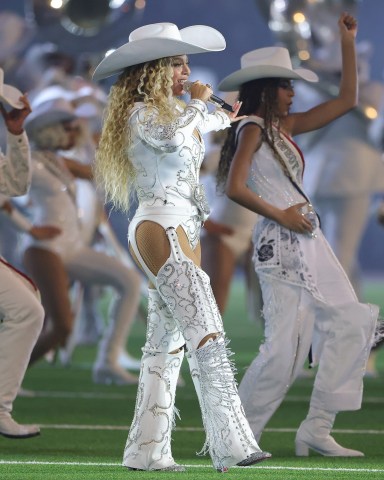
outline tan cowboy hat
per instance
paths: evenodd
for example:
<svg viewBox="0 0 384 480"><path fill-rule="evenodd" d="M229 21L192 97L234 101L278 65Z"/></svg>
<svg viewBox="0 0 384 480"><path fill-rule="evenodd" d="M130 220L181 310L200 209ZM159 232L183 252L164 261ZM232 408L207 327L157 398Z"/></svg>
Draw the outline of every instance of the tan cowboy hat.
<svg viewBox="0 0 384 480"><path fill-rule="evenodd" d="M242 84L254 80L264 78L278 78L303 79L312 82L318 81L318 76L310 70L301 68L293 69L288 49L281 47L267 47L251 51L245 54L241 58L241 69L234 72L223 79L218 85L218 89L222 91L231 91L238 90Z"/></svg>
<svg viewBox="0 0 384 480"><path fill-rule="evenodd" d="M10 85L4 84L4 72L2 68L0 68L0 102L4 102L10 106L17 109L23 109L24 105L19 99L23 94L16 88Z"/></svg>
<svg viewBox="0 0 384 480"><path fill-rule="evenodd" d="M99 80L121 72L126 67L170 56L194 54L215 51L221 51L225 49L226 43L222 34L214 28L203 25L196 25L187 27L180 30L174 23L157 23L143 26L133 31L129 36L129 42L121 46L112 53L104 58L96 68L93 75L93 80Z"/></svg>

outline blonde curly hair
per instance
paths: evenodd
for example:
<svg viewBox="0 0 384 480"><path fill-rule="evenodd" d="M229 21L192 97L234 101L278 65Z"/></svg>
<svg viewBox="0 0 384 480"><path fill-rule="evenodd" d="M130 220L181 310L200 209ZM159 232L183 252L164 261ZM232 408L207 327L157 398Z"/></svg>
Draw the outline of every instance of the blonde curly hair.
<svg viewBox="0 0 384 480"><path fill-rule="evenodd" d="M131 142L131 133L129 123L130 112L135 102L142 101L148 106L148 115L152 109L156 109L159 123L170 121L175 115L175 106L178 102L172 93L173 80L172 57L168 57L128 67L125 69L111 89L108 100L108 105L104 113L104 122L100 142L96 154L94 169L95 178L98 185L104 190L106 201L111 201L114 206L124 211L128 211L134 191L135 170L128 153Z"/></svg>

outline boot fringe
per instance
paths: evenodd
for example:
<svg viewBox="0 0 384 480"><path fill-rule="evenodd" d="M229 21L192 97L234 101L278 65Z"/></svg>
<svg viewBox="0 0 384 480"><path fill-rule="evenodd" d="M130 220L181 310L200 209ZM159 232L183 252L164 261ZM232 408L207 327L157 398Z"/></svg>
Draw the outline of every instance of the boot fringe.
<svg viewBox="0 0 384 480"><path fill-rule="evenodd" d="M372 345L372 349L383 345L384 341L384 319L383 317L379 317L377 321L376 326L373 337Z"/></svg>
<svg viewBox="0 0 384 480"><path fill-rule="evenodd" d="M206 437L205 442L201 450L197 455L202 455L210 454L213 459L220 459L220 463L226 458L231 457L231 450L232 446L229 437L229 423L228 416L232 413L231 408L233 401L232 397L237 396L237 386L234 380L234 376L236 370L233 362L227 359L234 354L228 347L229 341L221 335L219 337L200 348L192 352L187 353L187 356L195 356L197 367L191 371L192 377L198 376L201 388L201 393L200 398L203 421L206 433ZM223 406L227 408L227 414L223 414Z"/></svg>

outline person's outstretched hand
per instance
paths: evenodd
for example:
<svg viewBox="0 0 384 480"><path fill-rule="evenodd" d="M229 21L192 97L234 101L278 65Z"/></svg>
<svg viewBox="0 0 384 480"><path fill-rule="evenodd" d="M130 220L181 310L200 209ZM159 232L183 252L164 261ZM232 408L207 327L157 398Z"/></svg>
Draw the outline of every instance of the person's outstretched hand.
<svg viewBox="0 0 384 480"><path fill-rule="evenodd" d="M338 23L340 32L342 38L355 38L357 34L357 20L351 15L346 12L344 12L340 15Z"/></svg>
<svg viewBox="0 0 384 480"><path fill-rule="evenodd" d="M240 109L243 102L237 101L233 104L232 109L234 110L231 112L225 111L229 117L231 122L231 123L239 121L247 117L247 115L239 116L238 115Z"/></svg>
<svg viewBox="0 0 384 480"><path fill-rule="evenodd" d="M18 99L23 103L24 107L22 109L18 109L14 108L9 111L8 112L0 102L0 111L4 119L7 128L9 132L15 135L20 135L23 131L23 126L25 119L31 112L31 108L28 100L25 94Z"/></svg>

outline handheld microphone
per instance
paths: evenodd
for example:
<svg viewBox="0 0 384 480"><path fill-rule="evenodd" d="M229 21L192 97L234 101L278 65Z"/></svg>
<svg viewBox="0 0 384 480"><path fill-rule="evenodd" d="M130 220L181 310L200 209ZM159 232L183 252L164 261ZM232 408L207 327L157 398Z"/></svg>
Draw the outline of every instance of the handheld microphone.
<svg viewBox="0 0 384 480"><path fill-rule="evenodd" d="M227 103L222 99L212 94L208 100L208 102L209 102L213 104L230 112L233 112L232 106ZM189 93L190 89L194 82L186 81L183 84L183 88L185 92Z"/></svg>

